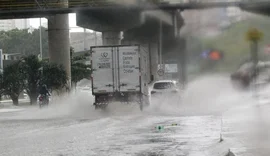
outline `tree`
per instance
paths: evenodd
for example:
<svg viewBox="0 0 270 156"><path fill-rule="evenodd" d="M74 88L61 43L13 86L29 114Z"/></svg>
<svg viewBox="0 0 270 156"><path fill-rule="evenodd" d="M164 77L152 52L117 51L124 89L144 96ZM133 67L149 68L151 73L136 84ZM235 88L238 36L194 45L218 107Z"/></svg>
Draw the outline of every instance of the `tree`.
<svg viewBox="0 0 270 156"><path fill-rule="evenodd" d="M2 83L3 90L3 94L8 95L9 95L12 100L14 105L18 105L18 99L20 94L23 90L25 86L24 75L21 66L21 62L19 61L16 62L4 68Z"/></svg>
<svg viewBox="0 0 270 156"><path fill-rule="evenodd" d="M1 31L0 34L0 42L1 50L2 48L5 53L17 53L26 54L27 50L28 52L27 48L30 47L31 44L28 44L29 38L30 38L30 34L28 33L27 29L22 30L14 29L15 30L5 31ZM17 46L14 46L15 45Z"/></svg>
<svg viewBox="0 0 270 156"><path fill-rule="evenodd" d="M6 31L0 31L0 46L2 50L3 48L4 53L9 53L7 54L15 53L19 53L23 55L28 55L32 54L37 55L40 53L40 44L39 29L35 29L31 32L30 33L28 29L18 30L20 29L12 29L14 30ZM42 34L43 52L43 56L46 57L48 56L48 33L44 27L41 27Z"/></svg>
<svg viewBox="0 0 270 156"><path fill-rule="evenodd" d="M76 89L77 84L80 80L85 79L83 78L89 79L91 74L91 65L84 64L86 60L89 55L88 53L84 54L85 55L75 56L73 58L74 50L71 46L70 50L71 54L71 80L73 84L75 87Z"/></svg>
<svg viewBox="0 0 270 156"><path fill-rule="evenodd" d="M62 65L57 64L53 63L44 62L42 66L42 77L41 81L44 85L45 83L49 89L54 90L60 90L66 87L68 79L68 78L67 74Z"/></svg>
<svg viewBox="0 0 270 156"><path fill-rule="evenodd" d="M28 43L30 43L31 46L29 48L28 54L32 54L36 55L40 54L40 30L38 29L34 29L30 36L30 39ZM48 33L46 28L42 27L41 26L42 40L42 48L43 54L42 54L43 56L41 57L46 58L48 57Z"/></svg>
<svg viewBox="0 0 270 156"><path fill-rule="evenodd" d="M32 104L36 104L37 102L37 98L39 94L40 85L45 84L47 85L49 89L53 90L57 90L61 89L66 86L67 80L67 75L65 71L62 66L45 61L43 62L39 61L38 57L34 55L30 55L26 57L23 57L22 60L21 67L22 69L25 81L25 88L30 98L30 103Z"/></svg>
<svg viewBox="0 0 270 156"><path fill-rule="evenodd" d="M23 61L22 65L24 76L24 77L26 80L26 85L25 87L26 91L30 98L30 104L36 104L37 100L36 100L39 94L38 93L38 86L41 79L41 74L40 70L42 66L42 63L39 61L37 56L33 55L29 55L28 57L23 57L22 60Z"/></svg>

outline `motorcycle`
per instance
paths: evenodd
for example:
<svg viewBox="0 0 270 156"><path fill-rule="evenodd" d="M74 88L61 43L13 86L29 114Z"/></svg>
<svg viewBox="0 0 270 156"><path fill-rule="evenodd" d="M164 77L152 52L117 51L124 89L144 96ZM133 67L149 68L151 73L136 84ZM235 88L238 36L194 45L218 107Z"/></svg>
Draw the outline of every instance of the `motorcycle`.
<svg viewBox="0 0 270 156"><path fill-rule="evenodd" d="M48 94L47 96L43 95L39 95L38 97L39 107L42 108L45 106L48 106L49 104L49 100L50 102Z"/></svg>

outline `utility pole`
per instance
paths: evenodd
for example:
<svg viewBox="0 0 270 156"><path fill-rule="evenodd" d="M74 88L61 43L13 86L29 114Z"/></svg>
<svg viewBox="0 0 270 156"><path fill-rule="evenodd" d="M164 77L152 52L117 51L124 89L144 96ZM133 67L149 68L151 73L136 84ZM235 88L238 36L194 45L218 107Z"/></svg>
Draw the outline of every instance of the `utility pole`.
<svg viewBox="0 0 270 156"><path fill-rule="evenodd" d="M41 17L40 19L40 23L39 30L39 34L40 40L39 38L40 42L40 58L42 61L43 55L43 51L42 38L42 28L41 24L42 26L41 21Z"/></svg>
<svg viewBox="0 0 270 156"><path fill-rule="evenodd" d="M95 46L97 46L97 34L95 30L94 32L95 42Z"/></svg>
<svg viewBox="0 0 270 156"><path fill-rule="evenodd" d="M86 47L86 29L84 27L84 50L88 49Z"/></svg>
<svg viewBox="0 0 270 156"><path fill-rule="evenodd" d="M162 55L163 41L163 29L162 20L160 20L159 25L159 61L160 67L162 64Z"/></svg>
<svg viewBox="0 0 270 156"><path fill-rule="evenodd" d="M257 67L258 65L258 43L262 38L263 34L258 29L254 28L250 29L246 34L246 37L247 39L250 43L250 49L251 55L251 59L254 65L255 75L255 84L256 82L258 71ZM257 97L256 92L257 94L256 90L257 91L256 85L254 85L254 92L255 97Z"/></svg>

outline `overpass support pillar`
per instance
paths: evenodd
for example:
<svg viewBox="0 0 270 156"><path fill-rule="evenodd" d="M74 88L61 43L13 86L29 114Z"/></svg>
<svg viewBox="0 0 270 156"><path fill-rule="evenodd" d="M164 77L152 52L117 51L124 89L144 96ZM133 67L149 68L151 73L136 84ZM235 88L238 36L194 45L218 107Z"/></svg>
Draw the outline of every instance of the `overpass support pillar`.
<svg viewBox="0 0 270 156"><path fill-rule="evenodd" d="M151 71L150 70L151 76L153 80L154 81L158 80L158 76L159 77L157 73L158 73L159 56L158 52L159 47L158 43L150 43L149 46L150 59L150 63Z"/></svg>
<svg viewBox="0 0 270 156"><path fill-rule="evenodd" d="M179 53L178 64L178 70L179 78L180 82L183 84L184 88L187 82L187 66L186 45L186 41L184 38L180 37L180 30L181 28L184 24L184 20L181 14L181 11L177 10L176 10L173 15L174 34L175 36L176 41L177 49L179 49L180 55Z"/></svg>
<svg viewBox="0 0 270 156"><path fill-rule="evenodd" d="M71 75L70 56L70 51L69 32L69 23L68 14L58 14L48 18L48 32L49 56L49 60L52 62L63 65L63 66L67 73L69 80L68 85L69 89L71 85Z"/></svg>
<svg viewBox="0 0 270 156"><path fill-rule="evenodd" d="M119 31L104 31L106 32L102 32L102 39L103 45L120 45L121 43L121 32Z"/></svg>

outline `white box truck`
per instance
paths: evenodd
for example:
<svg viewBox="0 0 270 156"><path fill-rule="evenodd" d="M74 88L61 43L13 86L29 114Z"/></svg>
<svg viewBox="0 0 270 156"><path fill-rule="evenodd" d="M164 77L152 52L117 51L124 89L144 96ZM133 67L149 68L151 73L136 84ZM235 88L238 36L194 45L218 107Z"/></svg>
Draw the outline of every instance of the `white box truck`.
<svg viewBox="0 0 270 156"><path fill-rule="evenodd" d="M142 48L138 45L117 45L115 46L95 46L90 48L91 54L92 76L92 93L95 97L94 104L96 108L106 108L107 105L114 101L129 103L127 102L138 102L142 111L144 106L149 104L149 96L148 85L150 80L150 76L149 69L150 71L149 52L144 48Z"/></svg>

